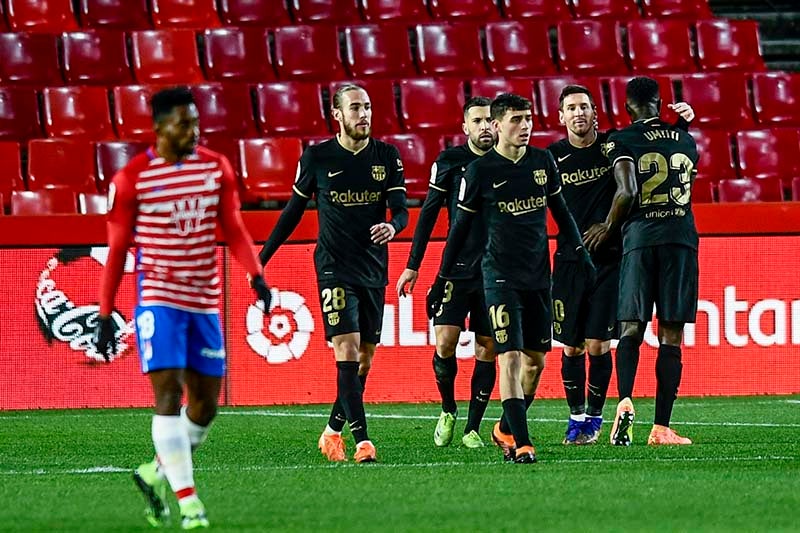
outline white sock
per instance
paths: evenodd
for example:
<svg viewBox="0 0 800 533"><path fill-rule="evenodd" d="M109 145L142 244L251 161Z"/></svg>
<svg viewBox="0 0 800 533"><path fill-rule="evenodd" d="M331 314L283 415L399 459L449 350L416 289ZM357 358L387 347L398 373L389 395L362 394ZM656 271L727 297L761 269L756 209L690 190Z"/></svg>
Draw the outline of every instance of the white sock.
<svg viewBox="0 0 800 533"><path fill-rule="evenodd" d="M324 434L329 435L339 435L343 432L333 430L330 426L326 424L326 426L324 430Z"/></svg>
<svg viewBox="0 0 800 533"><path fill-rule="evenodd" d="M189 435L179 416L154 415L152 421L152 437L154 445L161 467L173 491L176 492L194 487L191 447Z"/></svg>
<svg viewBox="0 0 800 533"><path fill-rule="evenodd" d="M578 422L584 422L586 418L586 416L585 414L582 414L578 415L570 415L570 418Z"/></svg>
<svg viewBox="0 0 800 533"><path fill-rule="evenodd" d="M196 450L206 439L211 427L211 422L206 426L202 426L190 420L187 414L187 406L182 406L180 413L180 417L188 433L192 451Z"/></svg>

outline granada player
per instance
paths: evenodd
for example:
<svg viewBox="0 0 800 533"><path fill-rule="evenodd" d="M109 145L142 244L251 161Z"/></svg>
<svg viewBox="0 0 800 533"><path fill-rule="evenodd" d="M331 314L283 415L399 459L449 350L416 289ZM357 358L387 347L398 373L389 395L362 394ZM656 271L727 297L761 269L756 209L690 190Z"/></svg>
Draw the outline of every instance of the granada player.
<svg viewBox="0 0 800 533"><path fill-rule="evenodd" d="M164 89L153 96L151 104L157 142L115 175L109 189L108 239L110 252L100 282L100 313L94 341L99 352L109 359L117 350L117 335L110 315L123 272L128 247L132 241L136 248L138 303L135 314L138 347L143 371L149 375L155 395L155 413L152 420L152 436L157 458L136 468L133 476L147 503L146 518L156 528L169 521L169 507L166 501L167 481L179 500L183 530L209 526L205 508L196 493L193 475L192 452L205 440L217 409L217 401L225 368L225 354L218 309L221 290L216 258L216 230L219 225L231 251L250 274L253 288L268 312L271 298L252 247L252 241L240 218L240 206L233 171L225 156L197 146L200 119L191 93L186 87ZM188 406L180 406L185 387Z"/></svg>

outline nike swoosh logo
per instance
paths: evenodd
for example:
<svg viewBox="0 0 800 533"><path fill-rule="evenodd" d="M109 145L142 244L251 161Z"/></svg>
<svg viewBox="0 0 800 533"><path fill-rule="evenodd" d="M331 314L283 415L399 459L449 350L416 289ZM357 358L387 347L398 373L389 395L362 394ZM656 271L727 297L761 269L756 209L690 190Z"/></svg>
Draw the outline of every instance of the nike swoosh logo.
<svg viewBox="0 0 800 533"><path fill-rule="evenodd" d="M498 183L493 183L493 188L496 189L506 184L508 180L505 180L505 181Z"/></svg>
<svg viewBox="0 0 800 533"><path fill-rule="evenodd" d="M341 170L337 172L330 172L329 170L328 174L327 174L329 178L333 177L342 173L343 173L343 170Z"/></svg>
<svg viewBox="0 0 800 533"><path fill-rule="evenodd" d="M562 157L559 157L557 158L558 162L561 162L565 160L573 154L568 154Z"/></svg>
<svg viewBox="0 0 800 533"><path fill-rule="evenodd" d="M544 338L540 340L540 343L543 344L550 342L551 339L549 338Z"/></svg>

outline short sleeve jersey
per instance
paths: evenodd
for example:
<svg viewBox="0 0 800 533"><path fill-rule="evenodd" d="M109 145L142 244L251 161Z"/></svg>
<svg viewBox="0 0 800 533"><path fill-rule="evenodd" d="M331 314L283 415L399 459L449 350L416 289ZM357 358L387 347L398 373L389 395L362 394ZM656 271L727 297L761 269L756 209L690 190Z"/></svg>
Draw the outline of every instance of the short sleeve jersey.
<svg viewBox="0 0 800 533"><path fill-rule="evenodd" d="M608 140L609 158L613 164L626 159L632 161L636 169L637 191L629 216L622 228L624 253L638 248L668 244L679 244L697 249L698 237L691 207L691 192L697 169L698 155L694 139L687 132L654 118L639 121L611 135Z"/></svg>
<svg viewBox="0 0 800 533"><path fill-rule="evenodd" d="M371 243L370 226L386 221L387 195L393 191L405 193L405 187L402 162L395 146L371 138L362 150L354 152L343 147L335 137L330 140L307 147L300 159L294 189L296 193L306 198L316 196L319 227L319 233L315 254L315 264L318 281L340 281L363 287L382 287L387 284L388 247Z"/></svg>
<svg viewBox="0 0 800 533"><path fill-rule="evenodd" d="M575 220L581 235L593 225L605 221L611 207L616 190L616 184L607 154L608 132L598 132L595 142L586 147L575 147L565 138L550 145L548 149L556 159L562 186L562 193L569 209ZM621 236L615 235L599 250L591 254L596 263L618 262L621 252ZM557 237L557 255L566 260L577 260L576 252L561 233Z"/></svg>
<svg viewBox="0 0 800 533"><path fill-rule="evenodd" d="M502 155L494 149L468 166L460 187L458 207L472 213L481 213L488 232L488 239L482 262L482 271L485 287L499 287L528 290L546 289L550 287L550 264L546 220L547 197L560 193L561 185L553 157L549 152L529 146L519 161L513 161Z"/></svg>
<svg viewBox="0 0 800 533"><path fill-rule="evenodd" d="M441 152L431 169L431 176L429 187L448 194L447 201L448 217L451 224L455 215L458 202L458 191L467 166L480 157L465 144L449 148ZM468 238L458 255L450 277L454 279L474 279L480 277L480 263L486 241L486 230L483 221L479 218L473 221Z"/></svg>

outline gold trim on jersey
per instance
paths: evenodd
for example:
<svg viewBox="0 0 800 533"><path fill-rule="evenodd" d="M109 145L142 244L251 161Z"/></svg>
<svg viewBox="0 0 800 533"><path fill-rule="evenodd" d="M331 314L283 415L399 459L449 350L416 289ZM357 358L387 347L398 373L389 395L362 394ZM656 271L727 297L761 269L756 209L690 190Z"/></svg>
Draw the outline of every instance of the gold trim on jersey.
<svg viewBox="0 0 800 533"><path fill-rule="evenodd" d="M493 149L495 152L504 158L508 160L513 162L515 164L519 162L520 160L524 158L527 153L527 147L524 147L524 149L521 154L520 157L515 160L505 155L498 150L496 146L494 146Z"/></svg>
<svg viewBox="0 0 800 533"><path fill-rule="evenodd" d="M402 186L397 186L399 187L394 187L386 189L386 192L390 192L392 191L399 190L406 191L406 187Z"/></svg>
<svg viewBox="0 0 800 533"><path fill-rule="evenodd" d="M292 188L294 192L304 198L309 199L310 199L310 196L308 196L300 191L294 184L292 187Z"/></svg>
<svg viewBox="0 0 800 533"><path fill-rule="evenodd" d="M477 210L474 210L467 207L459 203L457 206L459 208L470 213L477 213Z"/></svg>
<svg viewBox="0 0 800 533"><path fill-rule="evenodd" d="M429 187L439 191L442 192L449 192L445 189L441 188L437 186L430 182Z"/></svg>

